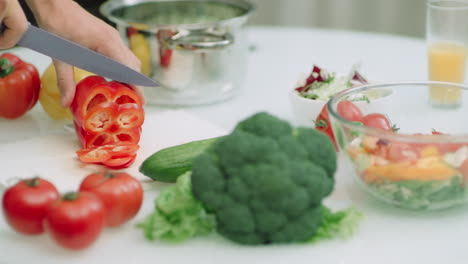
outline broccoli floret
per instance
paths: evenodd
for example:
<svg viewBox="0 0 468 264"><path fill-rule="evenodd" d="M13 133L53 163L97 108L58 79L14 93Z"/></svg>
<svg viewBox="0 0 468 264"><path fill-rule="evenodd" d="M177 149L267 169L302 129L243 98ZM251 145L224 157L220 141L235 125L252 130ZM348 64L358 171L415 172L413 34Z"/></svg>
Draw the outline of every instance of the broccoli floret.
<svg viewBox="0 0 468 264"><path fill-rule="evenodd" d="M333 144L326 135L313 129L292 127L286 122L263 112L254 115L238 124L232 133L219 139L204 152L194 160L192 171L192 191L195 197L202 202L207 211L215 215L218 233L234 241L245 244L289 243L309 240L317 231L322 219L322 200L332 192L334 185L334 176L336 169L336 154Z"/></svg>

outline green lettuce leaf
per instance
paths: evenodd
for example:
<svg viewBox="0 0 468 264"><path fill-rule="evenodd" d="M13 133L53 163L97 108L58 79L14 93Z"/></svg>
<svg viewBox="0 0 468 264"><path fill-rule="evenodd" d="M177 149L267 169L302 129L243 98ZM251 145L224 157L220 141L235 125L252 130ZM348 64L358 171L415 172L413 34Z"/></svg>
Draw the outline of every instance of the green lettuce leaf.
<svg viewBox="0 0 468 264"><path fill-rule="evenodd" d="M395 201L405 208L420 209L432 209L441 208L455 204L463 203L466 198L461 175L455 175L448 180L420 181L413 180L399 181L387 181L368 185L383 198L390 201Z"/></svg>
<svg viewBox="0 0 468 264"><path fill-rule="evenodd" d="M175 185L164 189L160 194L155 201L155 211L142 222L136 225L143 230L145 237L149 240L160 240L168 242L181 242L196 236L201 236L211 233L215 228L215 218L206 212L201 203L195 199L191 191L191 173L189 172L179 176Z"/></svg>
<svg viewBox="0 0 468 264"><path fill-rule="evenodd" d="M319 227L315 235L308 241L314 243L318 241L337 238L344 239L348 239L354 234L358 227L360 222L365 218L362 212L353 207L348 208L337 212L333 212L328 208L322 205L322 219Z"/></svg>

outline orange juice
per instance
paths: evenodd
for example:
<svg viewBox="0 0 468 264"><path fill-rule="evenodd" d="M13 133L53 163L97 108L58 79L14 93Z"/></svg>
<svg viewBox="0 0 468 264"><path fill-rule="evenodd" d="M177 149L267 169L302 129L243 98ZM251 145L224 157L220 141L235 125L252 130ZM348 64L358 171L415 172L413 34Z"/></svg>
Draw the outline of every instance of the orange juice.
<svg viewBox="0 0 468 264"><path fill-rule="evenodd" d="M430 45L428 51L429 76L429 80L436 81L442 81L458 83L463 83L465 78L466 61L468 53L468 49L464 45L451 42L438 42ZM445 105L458 104L461 98L462 91L459 89L440 86L431 86L430 93L431 98L434 103Z"/></svg>

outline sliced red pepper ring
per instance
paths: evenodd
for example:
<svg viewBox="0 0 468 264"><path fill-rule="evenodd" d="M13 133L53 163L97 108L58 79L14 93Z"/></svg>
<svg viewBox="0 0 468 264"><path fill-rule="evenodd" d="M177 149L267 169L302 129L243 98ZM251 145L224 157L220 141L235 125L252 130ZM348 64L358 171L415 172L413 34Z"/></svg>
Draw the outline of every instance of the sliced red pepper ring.
<svg viewBox="0 0 468 264"><path fill-rule="evenodd" d="M78 83L76 89L74 100L71 105L69 109L73 112L75 122L81 125L82 122L88 111L89 111L95 106L103 102L110 101L111 95L111 91L103 87L100 89L95 89L96 86L107 83L103 77L97 76L89 76Z"/></svg>
<svg viewBox="0 0 468 264"><path fill-rule="evenodd" d="M87 136L86 139L90 139L91 137L91 140L86 140L89 142L86 147L88 147L103 146L111 143L112 141L113 143L112 136L107 133L101 133L103 134L99 134L92 136Z"/></svg>
<svg viewBox="0 0 468 264"><path fill-rule="evenodd" d="M114 156L118 154L135 154L139 148L139 145L131 143L125 142L120 142L120 143L113 145L105 145L110 148L110 151Z"/></svg>
<svg viewBox="0 0 468 264"><path fill-rule="evenodd" d="M101 146L82 149L76 152L81 162L93 164L101 163L107 166L109 164L113 167L122 165L127 163L132 159L128 157L132 157L135 158L137 150L140 148L137 144L128 143L120 142L118 143Z"/></svg>
<svg viewBox="0 0 468 264"><path fill-rule="evenodd" d="M142 101L140 97L135 93L135 89L131 86L126 84L114 81L112 81L105 84L112 90L110 91L114 90L112 94L111 101L112 101L120 105L121 104L133 103L137 104L141 106L142 105Z"/></svg>
<svg viewBox="0 0 468 264"><path fill-rule="evenodd" d="M113 136L112 141L117 142L128 142L136 144L139 142L141 134L141 128L139 127L134 127L136 128L128 129L123 129L113 132Z"/></svg>
<svg viewBox="0 0 468 264"><path fill-rule="evenodd" d="M103 89L99 90L95 89L97 90L94 90L94 93L91 98L87 103L86 108L83 109L86 110L82 113L85 115L90 111L91 111L97 106L101 104L109 101L108 97L109 98L111 96L109 92Z"/></svg>
<svg viewBox="0 0 468 264"><path fill-rule="evenodd" d="M109 160L112 156L111 152L107 150L100 147L96 147L98 148L92 148L82 149L78 151L77 152L78 157L82 162L87 163L100 163Z"/></svg>
<svg viewBox="0 0 468 264"><path fill-rule="evenodd" d="M142 107L136 104L130 103L125 104L119 105L118 111L118 115L116 118L116 122L120 128L130 128L139 127L143 124L144 120L144 112Z"/></svg>
<svg viewBox="0 0 468 264"><path fill-rule="evenodd" d="M134 161L136 158L136 154L134 154L130 155L121 157L115 157L111 158L106 161L102 162L102 164L112 169L120 169L129 167Z"/></svg>
<svg viewBox="0 0 468 264"><path fill-rule="evenodd" d="M81 144L84 148L89 148L95 146L99 146L111 143L114 137L112 135L103 132L98 134L96 133L91 134L85 131L84 128L79 125L75 122L74 123L75 131Z"/></svg>
<svg viewBox="0 0 468 264"><path fill-rule="evenodd" d="M100 146L113 143L114 142L114 136L106 132L96 133L91 134L87 132L81 127L75 124L75 130L77 134L81 144L84 148L88 148Z"/></svg>
<svg viewBox="0 0 468 264"><path fill-rule="evenodd" d="M103 102L99 106L95 106L92 110L88 112L85 119L84 128L86 131L93 132L101 132L108 131L114 123L114 119L117 114L117 105L112 102Z"/></svg>
<svg viewBox="0 0 468 264"><path fill-rule="evenodd" d="M112 144L117 144L117 142L138 144L141 136L141 127L138 127L130 129L121 129L109 132L91 133L86 132L86 131L78 126L75 126L76 133L80 133L79 139L81 143L84 148L88 148Z"/></svg>

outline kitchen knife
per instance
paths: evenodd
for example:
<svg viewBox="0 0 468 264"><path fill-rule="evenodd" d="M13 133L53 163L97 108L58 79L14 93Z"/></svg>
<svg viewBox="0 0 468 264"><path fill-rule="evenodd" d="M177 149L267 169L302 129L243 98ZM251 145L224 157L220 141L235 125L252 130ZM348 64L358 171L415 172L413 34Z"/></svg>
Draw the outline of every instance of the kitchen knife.
<svg viewBox="0 0 468 264"><path fill-rule="evenodd" d="M32 25L29 25L27 30L17 44L19 46L25 47L58 60L109 79L125 83L142 86L152 87L159 86L155 81L144 75L116 61L98 53L77 44L69 41Z"/></svg>

